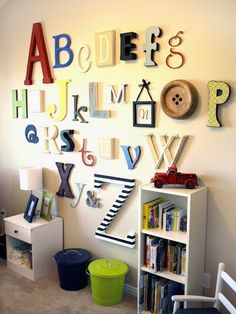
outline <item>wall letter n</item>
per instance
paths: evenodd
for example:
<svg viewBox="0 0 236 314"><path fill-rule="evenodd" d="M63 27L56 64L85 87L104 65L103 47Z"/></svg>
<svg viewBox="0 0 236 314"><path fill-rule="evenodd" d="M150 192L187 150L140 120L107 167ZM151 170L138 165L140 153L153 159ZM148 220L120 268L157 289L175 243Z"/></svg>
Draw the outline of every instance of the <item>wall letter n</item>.
<svg viewBox="0 0 236 314"><path fill-rule="evenodd" d="M36 61L40 61L43 73L43 83L53 83L53 79L51 75L48 58L46 49L46 45L45 45L41 23L34 23L33 25L30 45L28 59L26 77L24 83L26 85L32 85L32 78L33 66ZM39 55L35 55L36 51L36 47L38 50Z"/></svg>

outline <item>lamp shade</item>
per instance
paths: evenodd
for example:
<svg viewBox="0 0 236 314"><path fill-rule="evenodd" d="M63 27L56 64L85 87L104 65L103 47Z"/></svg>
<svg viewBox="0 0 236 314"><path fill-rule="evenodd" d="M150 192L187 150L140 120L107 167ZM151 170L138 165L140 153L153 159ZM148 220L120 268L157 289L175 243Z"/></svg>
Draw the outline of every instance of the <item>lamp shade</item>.
<svg viewBox="0 0 236 314"><path fill-rule="evenodd" d="M20 185L20 189L23 190L33 190L42 189L43 187L43 181L42 168L30 167L22 167L24 168L20 168L19 173Z"/></svg>

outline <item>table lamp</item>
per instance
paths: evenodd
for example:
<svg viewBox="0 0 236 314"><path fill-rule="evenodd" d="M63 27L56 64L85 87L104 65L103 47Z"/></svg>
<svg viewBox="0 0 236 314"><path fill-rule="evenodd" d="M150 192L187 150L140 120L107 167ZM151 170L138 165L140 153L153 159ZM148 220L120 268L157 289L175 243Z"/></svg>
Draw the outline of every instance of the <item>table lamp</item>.
<svg viewBox="0 0 236 314"><path fill-rule="evenodd" d="M30 195L26 209L24 214L24 218L29 222L32 222L33 216L34 216L38 201L38 198L32 194L33 189L34 190L38 190L43 188L43 173L42 168L32 167L24 167L19 169L20 189L23 190L31 190Z"/></svg>

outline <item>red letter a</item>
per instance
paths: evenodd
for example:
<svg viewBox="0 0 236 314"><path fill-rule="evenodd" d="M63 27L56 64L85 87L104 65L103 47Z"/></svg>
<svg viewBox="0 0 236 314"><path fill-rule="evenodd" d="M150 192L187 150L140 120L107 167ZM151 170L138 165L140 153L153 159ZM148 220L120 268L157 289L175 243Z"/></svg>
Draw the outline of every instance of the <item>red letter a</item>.
<svg viewBox="0 0 236 314"><path fill-rule="evenodd" d="M43 73L43 83L53 83L53 79L51 75L48 58L45 44L43 34L41 23L34 23L33 26L32 30L30 46L28 58L27 70L26 77L24 83L26 85L32 85L32 76L33 66L34 62L39 61L41 62L41 65ZM35 55L36 49L37 47L38 49L38 55Z"/></svg>

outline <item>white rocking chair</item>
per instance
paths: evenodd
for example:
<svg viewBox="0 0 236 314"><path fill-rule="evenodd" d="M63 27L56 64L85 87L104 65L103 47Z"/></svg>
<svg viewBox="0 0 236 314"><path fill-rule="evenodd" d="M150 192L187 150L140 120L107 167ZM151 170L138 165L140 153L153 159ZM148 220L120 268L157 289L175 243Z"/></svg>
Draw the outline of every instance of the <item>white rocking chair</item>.
<svg viewBox="0 0 236 314"><path fill-rule="evenodd" d="M190 295L176 295L171 297L174 302L173 314L219 314L221 305L223 304L230 314L236 314L236 309L234 305L223 295L222 291L223 281L234 291L236 297L236 281L233 279L224 271L225 267L224 263L219 263L218 271L217 280L216 284L215 297L198 296ZM192 308L180 308L180 302L196 302L194 301L203 302L210 302L214 304L210 307Z"/></svg>

